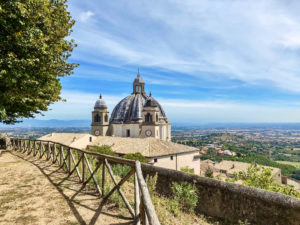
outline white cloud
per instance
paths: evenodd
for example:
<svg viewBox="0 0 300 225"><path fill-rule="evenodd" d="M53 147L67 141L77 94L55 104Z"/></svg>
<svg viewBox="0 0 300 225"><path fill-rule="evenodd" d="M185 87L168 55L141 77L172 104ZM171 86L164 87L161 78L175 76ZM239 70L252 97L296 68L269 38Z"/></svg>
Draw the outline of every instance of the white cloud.
<svg viewBox="0 0 300 225"><path fill-rule="evenodd" d="M237 1L221 0L211 1L207 0L181 1L159 1L155 4L147 1L134 0L124 3L116 3L112 1L105 1L100 5L95 1L85 1L85 7L92 9L97 15L90 24L78 24L74 31L74 37L79 44L77 56L80 60L95 64L134 65L157 67L168 70L186 73L196 78L203 77L206 72L221 75L228 79L237 79L250 84L267 84L286 91L300 92L300 55L298 51L300 47L300 16L298 12L300 8L300 1L288 1L270 0L253 2L252 0ZM71 3L75 12L80 11L76 7L80 0Z"/></svg>
<svg viewBox="0 0 300 225"><path fill-rule="evenodd" d="M300 122L300 107L299 109L300 102L283 102L275 101L262 104L254 104L229 101L212 101L190 100L179 99L157 98L157 99L165 111L169 120L173 123L187 123L228 122ZM59 102L52 105L52 110L45 113L45 117L38 116L37 119L62 119L66 120L75 119L82 119L87 120L91 118L91 113L93 109L95 101L98 99L98 93L89 93L64 90L62 95L68 102ZM121 95L104 95L103 98L106 102L110 113L111 113L116 104L122 99L128 95L126 93Z"/></svg>
<svg viewBox="0 0 300 225"><path fill-rule="evenodd" d="M90 11L85 11L87 12L82 12L79 17L79 20L84 23L87 22L88 19L94 15L94 13Z"/></svg>

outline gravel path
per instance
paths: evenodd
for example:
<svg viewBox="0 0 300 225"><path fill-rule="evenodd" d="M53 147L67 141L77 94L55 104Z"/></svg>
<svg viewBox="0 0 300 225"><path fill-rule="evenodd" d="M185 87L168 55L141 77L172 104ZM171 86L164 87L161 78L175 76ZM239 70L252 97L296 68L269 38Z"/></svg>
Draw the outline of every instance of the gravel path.
<svg viewBox="0 0 300 225"><path fill-rule="evenodd" d="M49 224L53 225L64 224L72 225L81 224L102 224L130 224L130 220L122 216L124 213L118 210L111 205L107 205L100 210L98 208L100 200L92 191L86 191L77 195L73 200L72 197L81 186L74 177L68 178L66 173L59 169L57 166L45 161L36 159L31 156L19 153L3 153L0 157L0 225L19 224L28 224L32 225ZM96 222L91 222L92 218L96 218Z"/></svg>

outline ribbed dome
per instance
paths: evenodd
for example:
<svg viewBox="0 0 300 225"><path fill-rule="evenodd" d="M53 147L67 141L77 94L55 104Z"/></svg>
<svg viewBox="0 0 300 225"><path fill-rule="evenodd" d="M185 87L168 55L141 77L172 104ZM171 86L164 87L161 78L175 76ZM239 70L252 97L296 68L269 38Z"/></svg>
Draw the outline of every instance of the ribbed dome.
<svg viewBox="0 0 300 225"><path fill-rule="evenodd" d="M107 108L106 102L102 99L102 95L101 94L99 98L96 102L94 108L97 109L103 109Z"/></svg>
<svg viewBox="0 0 300 225"><path fill-rule="evenodd" d="M114 124L129 123L142 123L142 112L148 98L148 96L141 94L133 94L129 96L120 101L116 106L111 114L110 123ZM159 104L155 99L151 98L151 101L155 102L159 110L159 122L167 122L167 119L165 113L162 108Z"/></svg>
<svg viewBox="0 0 300 225"><path fill-rule="evenodd" d="M148 97L144 106L149 107L158 107L159 104L158 103L154 98L150 97L149 98Z"/></svg>

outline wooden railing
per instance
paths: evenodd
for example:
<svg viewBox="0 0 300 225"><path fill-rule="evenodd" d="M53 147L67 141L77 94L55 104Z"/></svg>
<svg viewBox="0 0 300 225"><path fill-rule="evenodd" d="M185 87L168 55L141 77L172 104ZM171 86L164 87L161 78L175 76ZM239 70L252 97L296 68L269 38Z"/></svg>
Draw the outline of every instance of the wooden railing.
<svg viewBox="0 0 300 225"><path fill-rule="evenodd" d="M151 200L148 189L143 176L140 162L111 156L83 150L70 147L62 144L49 141L10 138L10 146L12 150L17 151L31 155L37 158L46 160L58 165L67 172L70 177L74 172L77 176L79 181L82 185L80 189L77 193L81 192L86 186L91 184L94 185L96 193L102 198L101 205L104 205L116 191L121 197L129 213L135 224L142 224L159 225L160 223ZM132 177L134 175L134 204L131 204L130 203L121 189L121 186ZM128 167L129 172L121 178L117 177L113 172L113 166L118 164ZM107 185L107 177L111 177L114 186L110 189ZM131 206L134 205L134 209Z"/></svg>

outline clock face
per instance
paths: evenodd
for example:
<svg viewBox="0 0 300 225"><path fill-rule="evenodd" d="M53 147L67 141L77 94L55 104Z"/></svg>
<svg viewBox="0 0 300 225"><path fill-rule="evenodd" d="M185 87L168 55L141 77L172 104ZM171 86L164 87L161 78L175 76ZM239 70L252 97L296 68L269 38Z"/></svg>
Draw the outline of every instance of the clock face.
<svg viewBox="0 0 300 225"><path fill-rule="evenodd" d="M96 136L99 136L100 135L100 131L98 130L96 130L95 133Z"/></svg>
<svg viewBox="0 0 300 225"><path fill-rule="evenodd" d="M152 135L152 131L150 130L146 130L145 132L146 136L150 137Z"/></svg>

